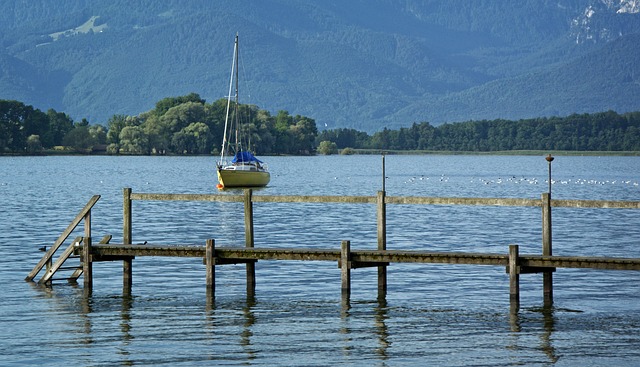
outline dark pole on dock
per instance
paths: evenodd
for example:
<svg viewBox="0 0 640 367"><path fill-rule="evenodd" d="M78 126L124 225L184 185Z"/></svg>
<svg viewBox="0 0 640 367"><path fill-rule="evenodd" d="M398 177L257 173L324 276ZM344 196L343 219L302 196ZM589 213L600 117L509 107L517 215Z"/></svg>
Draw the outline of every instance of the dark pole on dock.
<svg viewBox="0 0 640 367"><path fill-rule="evenodd" d="M382 190L383 192L386 191L386 174L385 159L385 155L383 151L382 156Z"/></svg>
<svg viewBox="0 0 640 367"><path fill-rule="evenodd" d="M377 201L377 230L378 250L386 250L386 205L385 201L386 195L385 190L378 192ZM378 268L378 298L382 299L386 298L387 288L387 265L380 265Z"/></svg>
<svg viewBox="0 0 640 367"><path fill-rule="evenodd" d="M550 155L549 153L545 159L547 160L548 164L548 193L551 194L552 190L551 191L552 185L551 187L552 183L551 167L551 163L554 159L554 157Z"/></svg>
<svg viewBox="0 0 640 367"><path fill-rule="evenodd" d="M123 193L123 244L128 245L132 244L132 202L131 198L132 188L124 188ZM132 258L123 260L123 291L125 295L130 295L132 287Z"/></svg>
<svg viewBox="0 0 640 367"><path fill-rule="evenodd" d="M383 151L382 158L382 191L378 192L377 201L377 230L378 250L386 250L386 201L385 203L386 195L386 175L385 156ZM381 265L383 266L378 266L378 299L385 299L387 291L387 266Z"/></svg>
<svg viewBox="0 0 640 367"><path fill-rule="evenodd" d="M252 193L252 189L246 189L244 192L244 208L245 230L245 247L250 248L254 248L254 223L253 216ZM256 282L255 277L255 262L248 262L246 265L246 278L247 296L254 297L255 295Z"/></svg>
<svg viewBox="0 0 640 367"><path fill-rule="evenodd" d="M542 195L543 234L543 245L542 254L545 256L552 256L552 221L551 198L551 162L555 159L550 154L545 158L548 163L548 176L549 186L548 193ZM543 301L545 306L551 306L553 302L553 275L552 271L545 271L543 274Z"/></svg>

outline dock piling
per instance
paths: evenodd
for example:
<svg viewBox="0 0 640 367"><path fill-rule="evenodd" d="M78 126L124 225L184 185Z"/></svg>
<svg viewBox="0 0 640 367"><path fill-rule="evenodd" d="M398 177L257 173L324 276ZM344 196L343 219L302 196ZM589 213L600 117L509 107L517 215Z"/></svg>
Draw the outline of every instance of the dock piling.
<svg viewBox="0 0 640 367"><path fill-rule="evenodd" d="M206 269L206 280L207 298L213 299L215 296L215 239L208 239L206 242L206 255L205 259Z"/></svg>
<svg viewBox="0 0 640 367"><path fill-rule="evenodd" d="M85 289L91 291L93 284L93 276L92 272L93 266L92 262L93 262L91 251L92 244L91 243L91 237L84 237L83 240L83 254L82 252L83 269L84 285Z"/></svg>
<svg viewBox="0 0 640 367"><path fill-rule="evenodd" d="M350 241L342 241L341 246L340 269L341 267L341 289L343 298L349 298L351 289L351 258Z"/></svg>
<svg viewBox="0 0 640 367"><path fill-rule="evenodd" d="M519 277L520 273L519 254L519 245L509 245L509 266L510 288L510 303L512 311L516 311L519 309L520 299L520 294Z"/></svg>

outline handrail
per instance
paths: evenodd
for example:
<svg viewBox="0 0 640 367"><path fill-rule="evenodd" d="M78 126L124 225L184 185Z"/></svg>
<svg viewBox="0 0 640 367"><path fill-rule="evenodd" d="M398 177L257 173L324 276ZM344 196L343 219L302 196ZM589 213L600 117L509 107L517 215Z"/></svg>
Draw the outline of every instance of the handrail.
<svg viewBox="0 0 640 367"><path fill-rule="evenodd" d="M25 279L27 281L32 281L44 266L50 261L54 254L79 224L79 223L89 215L91 210L101 196L99 195L94 195L85 206L78 214L60 236L49 250L45 254L43 257Z"/></svg>
<svg viewBox="0 0 640 367"><path fill-rule="evenodd" d="M387 204L445 205L488 206L528 206L539 207L544 204L541 199L504 198L480 198L458 197L416 197L386 196L384 200ZM293 195L254 195L250 198L252 202L299 203L338 203L361 204L373 204L377 202L377 196L325 196ZM137 193L131 193L131 200L168 201L195 201L218 202L244 202L244 195L196 194ZM551 206L556 207L591 208L615 208L640 209L640 201L627 201L551 199Z"/></svg>

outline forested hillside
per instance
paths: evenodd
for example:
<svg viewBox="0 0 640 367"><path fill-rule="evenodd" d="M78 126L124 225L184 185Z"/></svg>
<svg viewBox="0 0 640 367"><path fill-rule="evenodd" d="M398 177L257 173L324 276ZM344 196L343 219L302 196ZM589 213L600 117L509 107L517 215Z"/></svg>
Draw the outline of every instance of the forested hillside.
<svg viewBox="0 0 640 367"><path fill-rule="evenodd" d="M469 1L430 0L418 2L399 0L345 1L277 0L256 2L223 0L114 1L102 2L87 0L28 1L6 0L0 13L0 99L23 101L39 109L65 111L71 118L105 125L113 115L135 116L151 109L159 99L195 92L210 102L225 97L234 35L239 32L245 80L242 89L243 102L258 105L274 114L281 110L316 119L319 129L353 128L370 133L428 122L435 126L445 122L504 118L514 120L613 110L619 113L640 110L640 52L639 43L640 18L638 1L571 0L506 2L501 0Z"/></svg>

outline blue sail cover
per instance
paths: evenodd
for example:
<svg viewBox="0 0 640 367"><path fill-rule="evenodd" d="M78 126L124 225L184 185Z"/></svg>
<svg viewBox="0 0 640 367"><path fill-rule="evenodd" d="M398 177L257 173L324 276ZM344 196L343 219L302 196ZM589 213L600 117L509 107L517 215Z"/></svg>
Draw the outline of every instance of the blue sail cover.
<svg viewBox="0 0 640 367"><path fill-rule="evenodd" d="M254 155L247 151L241 151L236 153L232 161L232 163L239 163L237 162L244 163L255 162L262 163L262 161L258 160Z"/></svg>

